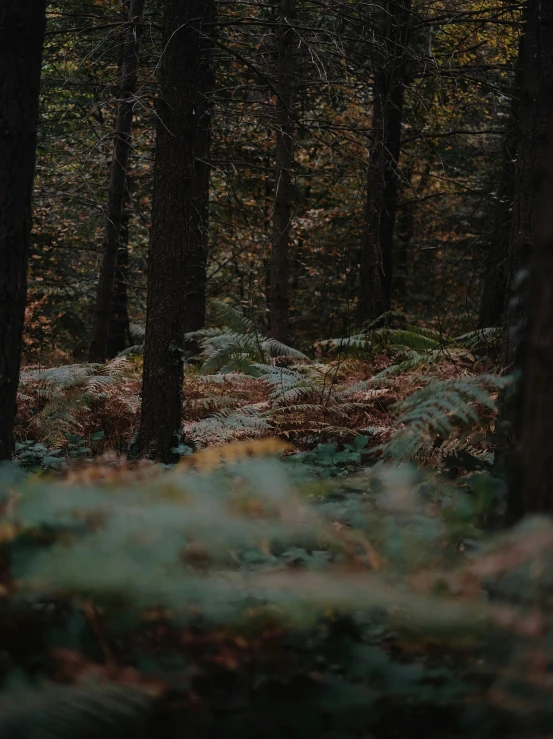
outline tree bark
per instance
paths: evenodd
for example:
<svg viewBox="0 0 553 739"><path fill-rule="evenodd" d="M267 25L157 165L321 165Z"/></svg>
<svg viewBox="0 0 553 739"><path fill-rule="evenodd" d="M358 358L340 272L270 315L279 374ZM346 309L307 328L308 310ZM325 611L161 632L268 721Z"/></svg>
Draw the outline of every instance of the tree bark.
<svg viewBox="0 0 553 739"><path fill-rule="evenodd" d="M507 289L505 316L505 341L503 361L508 367L514 363L517 349L517 328L519 334L527 314L526 300L517 291L517 280L530 271L534 246L537 236L541 198L544 180L548 129L548 112L551 106L551 87L553 75L553 45L551 41L553 30L553 4L539 0L527 0L525 9L524 32L521 47L521 78L518 123L518 146L512 219L507 267Z"/></svg>
<svg viewBox="0 0 553 739"><path fill-rule="evenodd" d="M512 211L514 184L514 170L516 159L516 139L511 136L505 140L502 153L503 159L498 190L495 205L493 209L493 224L485 260L485 270L483 286L479 310L478 325L479 329L501 326L503 321L507 291L507 270Z"/></svg>
<svg viewBox="0 0 553 739"><path fill-rule="evenodd" d="M130 325L128 309L128 288L129 248L129 229L132 210L129 193L130 187L130 177L127 177L127 191L121 225L117 256L117 260L112 299L112 306L107 346L107 358L113 358L125 350L130 336Z"/></svg>
<svg viewBox="0 0 553 739"><path fill-rule="evenodd" d="M511 468L509 499L509 517L514 520L526 514L553 511L553 492L551 488L551 471L553 463L553 385L551 381L553 368L553 223L551 219L553 204L553 59L553 3L528 0L526 9L522 82L520 104L520 138L511 243L510 274L517 276L511 288L511 328L518 322L518 332L511 331L507 359L515 358L515 367L522 370L521 386L513 403L515 448ZM528 318L523 338L520 330L527 314ZM548 129L551 138L547 147ZM523 280L520 275L521 271L527 275Z"/></svg>
<svg viewBox="0 0 553 739"><path fill-rule="evenodd" d="M285 343L288 339L289 325L289 256L293 194L292 171L294 163L294 153L293 146L294 128L292 116L293 93L294 51L295 32L293 26L295 15L295 0L281 0L277 31L275 90L276 94L276 144L275 167L275 193L273 211L270 269L270 336Z"/></svg>
<svg viewBox="0 0 553 739"><path fill-rule="evenodd" d="M411 203L399 208L396 217L394 245L395 249L394 260L394 268L392 290L399 295L405 295L411 278L412 260L412 241L415 234L417 213L417 203ZM428 158L421 173L418 184L414 187L412 183L413 179L412 166L410 171L404 174L405 187L403 193L407 200L417 198L419 194L424 193L430 176L431 166L431 160Z"/></svg>
<svg viewBox="0 0 553 739"><path fill-rule="evenodd" d="M138 441L138 452L169 463L175 457L171 450L177 440L181 425L185 338L185 332L201 329L205 318L206 261L210 169L209 165L212 117L211 94L213 83L212 42L216 17L216 0L165 0L163 44L164 53L161 61L156 154L154 170L154 189L148 263L148 288L141 423Z"/></svg>
<svg viewBox="0 0 553 739"><path fill-rule="evenodd" d="M27 287L27 269L31 232L31 203L35 166L42 53L45 28L45 0L3 0L0 4L0 460L10 459L13 453L13 431L15 420Z"/></svg>
<svg viewBox="0 0 553 739"><path fill-rule="evenodd" d="M384 3L381 34L382 53L377 61L374 83L373 110L371 132L372 137L367 175L367 187L364 216L364 226L361 238L358 303L356 319L359 325L377 318L390 309L393 261L393 240L398 198L398 170L401 147L401 130L406 72L406 51L409 35L411 0L388 0Z"/></svg>
<svg viewBox="0 0 553 739"><path fill-rule="evenodd" d="M539 234L535 249L534 270L529 315L529 332L526 349L526 359L524 366L519 454L520 466L520 514L553 513L553 491L551 483L551 472L553 468L553 251L553 223L551 216L553 205L553 133L552 129L547 180L544 190L544 202ZM548 29L553 33L553 23ZM549 88L553 95L553 86Z"/></svg>
<svg viewBox="0 0 553 739"><path fill-rule="evenodd" d="M126 192L126 182L132 139L132 125L138 74L140 26L136 24L142 22L145 0L130 0L128 22L123 41L123 56L121 68L121 80L116 120L115 140L113 148L103 249L103 258L99 276L89 357L90 362L101 362L106 359L110 322L112 315L112 304L114 285L117 268L117 261Z"/></svg>
<svg viewBox="0 0 553 739"><path fill-rule="evenodd" d="M500 327L504 321L509 278L508 272L510 239L512 223L513 204L515 189L517 154L519 139L519 101L522 79L523 47L523 36L521 35L519 46L515 77L511 93L512 97L510 116L503 144L501 169L495 206L493 213L493 225L486 257L484 280L479 312L478 328Z"/></svg>

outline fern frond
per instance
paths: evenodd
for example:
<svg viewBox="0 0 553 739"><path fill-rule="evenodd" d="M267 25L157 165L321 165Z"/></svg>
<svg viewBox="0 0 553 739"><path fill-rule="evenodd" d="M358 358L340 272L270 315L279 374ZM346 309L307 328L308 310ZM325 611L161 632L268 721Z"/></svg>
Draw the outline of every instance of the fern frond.
<svg viewBox="0 0 553 739"><path fill-rule="evenodd" d="M185 408L208 410L227 408L236 404L237 400L231 396L213 396L215 397L186 399L184 403Z"/></svg>
<svg viewBox="0 0 553 739"><path fill-rule="evenodd" d="M269 354L269 356L277 358L289 358L301 360L308 360L308 357L303 353L283 343L271 338L264 338L262 342L263 347Z"/></svg>
<svg viewBox="0 0 553 739"><path fill-rule="evenodd" d="M216 374L202 375L198 376L197 381L203 384L223 384L230 383L239 385L240 384L247 380L252 381L252 376L247 374L233 371L222 374Z"/></svg>
<svg viewBox="0 0 553 739"><path fill-rule="evenodd" d="M450 439L440 446L437 452L437 456L442 460L448 457L455 457L462 453L480 461L483 464L490 467L494 464L495 454L493 450L479 448L474 446L471 442L471 437L467 438L458 438Z"/></svg>
<svg viewBox="0 0 553 739"><path fill-rule="evenodd" d="M133 355L140 356L144 354L145 343L140 343L142 344L137 344L130 346L123 350L118 354L118 358L125 358Z"/></svg>
<svg viewBox="0 0 553 739"><path fill-rule="evenodd" d="M33 396L40 401L41 408L30 421L31 425L38 429L42 438L48 443L56 445L65 442L65 433L79 430L80 423L77 417L80 412L90 410L93 403L105 396L106 389L115 383L127 365L127 359L119 357L105 364L68 365L41 370L27 370L21 373L21 387L27 396Z"/></svg>
<svg viewBox="0 0 553 739"><path fill-rule="evenodd" d="M480 416L477 406L483 406L493 411L496 410L495 395L510 384L512 378L490 375L481 375L431 382L417 391L396 406L398 413L397 423L404 426L382 450L385 456L397 459L410 458L432 445L437 435L447 439L453 431L456 423L467 425L479 422Z"/></svg>
<svg viewBox="0 0 553 739"><path fill-rule="evenodd" d="M293 403L283 407L277 407L272 409L272 414L276 417L292 413L300 413L318 415L323 414L325 408L321 403Z"/></svg>
<svg viewBox="0 0 553 739"><path fill-rule="evenodd" d="M382 377L389 374L399 374L410 370L421 364L428 362L435 362L444 357L455 357L473 359L468 353L470 349L475 348L478 344L474 334L467 334L457 339L450 339L440 332L430 328L418 326L410 326L404 329L396 329L385 326L365 331L347 338L333 339L318 343L320 346L339 351L366 352L374 352L387 348L403 356L403 360L387 368L380 373Z"/></svg>
<svg viewBox="0 0 553 739"><path fill-rule="evenodd" d="M389 328L375 329L370 335L373 344L387 346L398 349L412 349L418 351L435 350L442 342L442 337L440 333L428 328L410 326L406 329L393 329Z"/></svg>
<svg viewBox="0 0 553 739"><path fill-rule="evenodd" d="M443 341L442 335L435 330L423 327L411 326L406 329L395 329L388 327L376 328L345 338L327 340L319 343L320 346L340 350L373 351L381 347L389 347L395 349L411 349L419 351L423 351L436 349Z"/></svg>
<svg viewBox="0 0 553 739"><path fill-rule="evenodd" d="M225 302L217 300L214 300L209 304L217 319L226 327L236 334L247 334L254 331L253 322L245 317L241 311Z"/></svg>
<svg viewBox="0 0 553 739"><path fill-rule="evenodd" d="M487 327L489 328L479 329L462 335L454 339L456 343L470 350L474 350L483 345L487 346L495 344L501 339L503 332L503 328L499 327Z"/></svg>
<svg viewBox="0 0 553 739"><path fill-rule="evenodd" d="M185 424L186 435L198 443L204 444L218 442L229 442L235 439L251 438L266 435L270 432L271 426L268 420L260 413L258 408L251 406L243 406L238 409L224 409L213 415L199 421Z"/></svg>
<svg viewBox="0 0 553 739"><path fill-rule="evenodd" d="M388 376L402 374L417 368L431 360L431 358L427 355L423 355L413 352L411 356L401 362L389 366L379 372L373 379L378 380L388 377Z"/></svg>
<svg viewBox="0 0 553 739"><path fill-rule="evenodd" d="M220 329L209 329L187 335L199 340L203 362L200 371L205 375L219 373L241 373L255 377L261 373L257 366L266 366L271 358L303 360L307 359L305 354L274 339L262 336L255 329L251 321L243 317L241 313L234 308L224 303L214 302L213 306L216 314L225 325Z"/></svg>
<svg viewBox="0 0 553 739"><path fill-rule="evenodd" d="M352 384L340 389L340 396L346 396L360 392L384 389L394 386L396 381L382 376L383 374L379 373L371 378Z"/></svg>
<svg viewBox="0 0 553 739"><path fill-rule="evenodd" d="M318 347L339 351L354 350L368 350L372 345L367 333L360 333L347 337L323 340L316 343Z"/></svg>
<svg viewBox="0 0 553 739"><path fill-rule="evenodd" d="M283 389L293 388L299 385L305 381L305 374L292 368L273 365L255 363L251 365L256 371L259 378L276 390Z"/></svg>

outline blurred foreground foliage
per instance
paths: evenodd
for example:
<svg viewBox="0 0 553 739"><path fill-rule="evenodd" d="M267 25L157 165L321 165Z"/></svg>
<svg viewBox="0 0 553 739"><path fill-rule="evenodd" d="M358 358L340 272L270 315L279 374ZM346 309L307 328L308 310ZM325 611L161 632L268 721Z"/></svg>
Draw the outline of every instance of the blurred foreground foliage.
<svg viewBox="0 0 553 739"><path fill-rule="evenodd" d="M318 458L292 454L278 459L287 446L273 438L207 449L187 457L172 470L146 464L132 468L111 456L51 477L29 475L13 465L2 469L0 649L0 737L283 737L339 739L353 737L543 736L553 731L553 629L553 523L547 519L530 519L501 536L483 532L481 525L495 504L495 482L486 471L476 471L453 484L438 473L423 473L411 465L362 467L346 478L313 475ZM361 462L365 441L344 451ZM319 449L323 468L330 450Z"/></svg>

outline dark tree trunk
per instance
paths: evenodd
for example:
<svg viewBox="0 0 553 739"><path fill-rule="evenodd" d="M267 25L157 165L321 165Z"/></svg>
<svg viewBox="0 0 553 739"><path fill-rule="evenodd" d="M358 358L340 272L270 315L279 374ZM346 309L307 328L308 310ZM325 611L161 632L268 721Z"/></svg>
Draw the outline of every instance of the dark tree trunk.
<svg viewBox="0 0 553 739"><path fill-rule="evenodd" d="M524 367L519 449L520 475L519 480L520 514L545 513L553 512L552 472L553 468L553 243L553 221L551 217L553 206L553 133L552 129L549 158L549 169L544 190L544 206L535 251L531 298L529 308L529 329ZM549 33L553 33L553 13L549 13ZM550 81L549 89L553 104L553 86ZM551 39L551 35L544 37Z"/></svg>
<svg viewBox="0 0 553 739"><path fill-rule="evenodd" d="M501 171L493 217L493 225L487 252L483 287L479 312L478 325L480 329L501 326L504 320L507 291L509 246L512 223L512 213L515 188L517 150L519 139L519 100L522 77L523 38L521 35L515 78L512 91L512 99L510 117L503 145Z"/></svg>
<svg viewBox="0 0 553 739"><path fill-rule="evenodd" d="M132 210L129 193L127 193L121 224L112 302L112 306L107 347L107 358L113 358L123 351L127 347L127 343L130 339L130 326L128 308L128 296L129 240L129 229ZM127 180L128 190L130 190L130 176Z"/></svg>
<svg viewBox="0 0 553 739"><path fill-rule="evenodd" d="M145 0L130 0L128 25L124 35L120 90L117 110L115 138L113 149L109 186L103 249L103 258L99 276L89 357L90 362L101 362L106 359L110 322L112 315L112 303L126 192L126 180L132 140L132 125L138 74L140 23L143 17Z"/></svg>
<svg viewBox="0 0 553 739"><path fill-rule="evenodd" d="M410 283L412 258L411 259L412 243L415 232L417 212L417 202L406 203L398 210L396 222L396 236L394 240L395 252L394 261L395 259L392 290L401 296L405 296ZM413 179L412 171L405 174L405 181L409 186L405 188L406 200L416 200L419 195L425 192L431 171L431 163L429 158L421 173L419 181L415 188L412 183Z"/></svg>
<svg viewBox="0 0 553 739"><path fill-rule="evenodd" d="M503 321L507 291L507 270L514 184L514 170L516 158L516 140L511 137L505 141L502 154L503 160L496 202L493 211L493 225L490 235L489 244L485 257L485 271L477 326L481 329L501 326Z"/></svg>
<svg viewBox="0 0 553 739"><path fill-rule="evenodd" d="M508 286L505 315L506 335L503 360L506 365L512 365L515 359L517 340L517 329L525 319L527 311L524 299L516 296L516 281L530 270L534 245L536 241L542 191L545 173L546 147L548 128L548 112L551 106L553 70L553 3L539 0L527 0L525 11L524 36L521 45L520 97L518 104L518 145L510 242L506 273Z"/></svg>
<svg viewBox="0 0 553 739"><path fill-rule="evenodd" d="M263 218L264 226L263 233L266 235L270 234L271 228L273 193L273 185L272 172L269 174L271 167L271 158L268 154L264 159L266 170L264 177L264 183L263 193L264 197ZM263 261L264 277L265 299L265 316L267 329L266 332L268 336L270 332L271 316L271 251L272 243L268 235L266 256Z"/></svg>
<svg viewBox="0 0 553 739"><path fill-rule="evenodd" d="M161 62L153 204L148 267L148 290L141 423L137 447L141 453L167 462L174 458L172 450L181 427L183 371L186 332L202 328L205 317L206 264L212 110L210 101L213 82L212 44L216 15L216 0L165 0L163 54Z"/></svg>
<svg viewBox="0 0 553 739"><path fill-rule="evenodd" d="M280 16L277 23L276 71L275 80L276 104L276 148L275 171L275 191L273 211L270 270L270 336L283 342L288 341L289 319L289 255L292 209L292 170L294 162L293 140L294 129L292 116L295 32L293 26L295 14L295 0L280 0Z"/></svg>
<svg viewBox="0 0 553 739"><path fill-rule="evenodd" d="M45 22L45 0L3 0L0 4L0 460L10 459L13 452L13 438L27 289L27 269L31 230L31 203L35 165L40 81Z"/></svg>
<svg viewBox="0 0 553 739"><path fill-rule="evenodd" d="M515 367L522 370L522 381L513 403L515 452L512 456L509 498L509 517L515 519L530 513L553 512L553 492L551 488L551 472L553 461L553 227L551 216L553 205L553 123L553 3L528 0L526 11L520 113L520 136L511 243L510 274L517 275L511 290L511 328L517 327L518 331L511 331L507 359L515 358ZM527 329L522 330L527 315ZM548 129L551 141L547 147Z"/></svg>
<svg viewBox="0 0 553 739"><path fill-rule="evenodd" d="M382 10L382 33L381 37L382 53L376 61L377 65L374 81L373 110L371 132L372 139L369 160L363 230L361 240L358 301L356 318L359 325L370 319L375 319L390 309L393 261L393 240L398 198L398 167L401 149L401 129L407 62L406 50L409 33L411 0L387 0Z"/></svg>
<svg viewBox="0 0 553 739"><path fill-rule="evenodd" d="M400 295L406 295L410 278L410 263L409 256L415 228L416 205L406 205L398 215L396 247L394 279L393 289Z"/></svg>

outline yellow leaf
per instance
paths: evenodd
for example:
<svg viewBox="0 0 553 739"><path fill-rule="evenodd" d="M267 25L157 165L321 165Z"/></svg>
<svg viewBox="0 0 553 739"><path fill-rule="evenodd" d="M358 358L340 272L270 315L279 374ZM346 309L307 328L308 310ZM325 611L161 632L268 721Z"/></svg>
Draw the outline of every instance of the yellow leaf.
<svg viewBox="0 0 553 739"><path fill-rule="evenodd" d="M213 446L198 452L182 460L177 466L177 470L184 467L193 466L203 472L212 470L222 462L233 463L246 458L253 458L269 454L277 454L293 449L291 445L277 438L266 438L262 439L236 442L219 446Z"/></svg>

